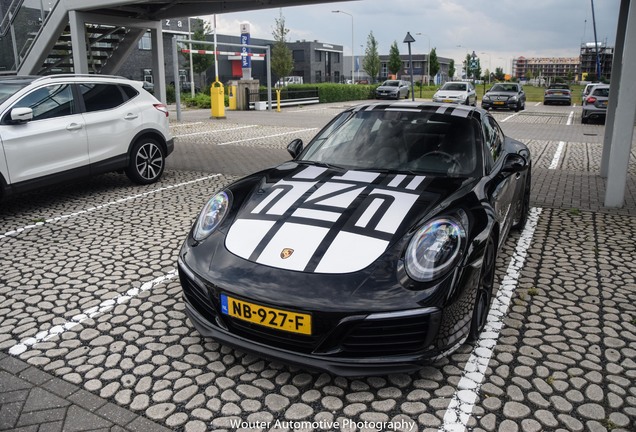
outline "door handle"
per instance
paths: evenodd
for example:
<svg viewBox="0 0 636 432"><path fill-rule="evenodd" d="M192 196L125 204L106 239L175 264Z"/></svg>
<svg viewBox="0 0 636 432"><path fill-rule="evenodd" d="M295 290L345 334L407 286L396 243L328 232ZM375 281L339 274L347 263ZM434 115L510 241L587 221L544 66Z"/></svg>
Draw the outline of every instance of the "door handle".
<svg viewBox="0 0 636 432"><path fill-rule="evenodd" d="M128 114L123 118L127 120L132 120L138 118L138 116L139 115L130 113Z"/></svg>
<svg viewBox="0 0 636 432"><path fill-rule="evenodd" d="M69 131L79 130L82 129L82 125L80 124L75 123L71 123L65 128Z"/></svg>

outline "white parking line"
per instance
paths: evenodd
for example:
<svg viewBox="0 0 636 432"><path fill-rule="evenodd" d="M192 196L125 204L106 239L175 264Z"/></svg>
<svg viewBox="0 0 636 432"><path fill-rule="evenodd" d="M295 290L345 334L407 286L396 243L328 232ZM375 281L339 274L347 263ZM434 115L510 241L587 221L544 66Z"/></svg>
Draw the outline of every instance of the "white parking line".
<svg viewBox="0 0 636 432"><path fill-rule="evenodd" d="M246 142L251 141L259 140L267 138L271 138L283 136L302 132L311 131L317 130L319 128L309 128L307 129L295 130L293 131L277 134L252 138L221 143L217 144L218 146L233 144Z"/></svg>
<svg viewBox="0 0 636 432"><path fill-rule="evenodd" d="M526 226L519 239L503 280L491 307L487 320L486 326L482 332L466 364L455 393L452 398L443 419L443 423L438 430L444 432L464 432L467 427L474 405L478 398L480 389L500 333L504 324L503 320L517 285L521 270L525 261L542 208L531 208Z"/></svg>
<svg viewBox="0 0 636 432"><path fill-rule="evenodd" d="M541 104L541 102L539 102L534 105L536 108L536 106L540 106Z"/></svg>
<svg viewBox="0 0 636 432"><path fill-rule="evenodd" d="M105 313L117 305L124 303L137 296L142 292L147 291L164 282L173 279L177 274L177 270L175 269L166 274L143 284L140 288L131 288L125 293L104 301L97 306L92 307L73 317L69 320L62 324L56 325L47 330L39 332L33 337L28 338L10 348L9 353L16 356L22 354L30 347L39 342L48 340L65 332L70 330L86 320L96 317Z"/></svg>
<svg viewBox="0 0 636 432"><path fill-rule="evenodd" d="M18 234L24 231L32 229L50 223L55 222L98 210L117 204L131 200L151 195L156 193L183 186L219 177L222 174L216 174L176 184L167 186L161 188L109 202L68 214L47 219L43 222L38 222L34 224L28 225L0 234L0 239Z"/></svg>
<svg viewBox="0 0 636 432"><path fill-rule="evenodd" d="M549 169L555 169L557 168L565 145L565 141L560 141L552 161L549 167Z"/></svg>
<svg viewBox="0 0 636 432"><path fill-rule="evenodd" d="M206 131L189 133L180 135L176 135L174 136L178 138L197 135L209 134L222 132L233 131L244 129L257 127L257 125L246 125L248 126L243 126L234 128L222 129Z"/></svg>
<svg viewBox="0 0 636 432"><path fill-rule="evenodd" d="M519 115L518 111L517 113L511 115L503 119L502 122L504 122L518 115Z"/></svg>
<svg viewBox="0 0 636 432"><path fill-rule="evenodd" d="M573 117L574 115L574 111L571 111L568 117L568 119L566 125L568 125L568 126L572 124Z"/></svg>

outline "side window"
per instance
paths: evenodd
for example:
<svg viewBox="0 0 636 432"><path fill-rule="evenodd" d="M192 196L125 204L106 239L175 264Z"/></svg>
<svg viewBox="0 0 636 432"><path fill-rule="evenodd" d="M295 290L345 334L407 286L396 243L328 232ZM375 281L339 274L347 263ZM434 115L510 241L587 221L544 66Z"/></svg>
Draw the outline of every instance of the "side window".
<svg viewBox="0 0 636 432"><path fill-rule="evenodd" d="M125 95L127 100L131 99L138 95L138 94L137 90L130 86L126 85L121 85L120 87L123 91Z"/></svg>
<svg viewBox="0 0 636 432"><path fill-rule="evenodd" d="M83 96L85 107L87 112L92 112L111 109L121 105L125 102L124 97L118 86L113 84L80 84L80 90Z"/></svg>
<svg viewBox="0 0 636 432"><path fill-rule="evenodd" d="M501 153L502 148L503 144L503 134L500 129L491 116L487 116L483 122L484 128L484 136L486 147L491 158L495 164Z"/></svg>
<svg viewBox="0 0 636 432"><path fill-rule="evenodd" d="M77 112L73 98L71 84L58 84L56 85L50 85L36 89L24 97L15 104L12 108L24 107L33 109L33 120L39 120L60 117L70 115Z"/></svg>

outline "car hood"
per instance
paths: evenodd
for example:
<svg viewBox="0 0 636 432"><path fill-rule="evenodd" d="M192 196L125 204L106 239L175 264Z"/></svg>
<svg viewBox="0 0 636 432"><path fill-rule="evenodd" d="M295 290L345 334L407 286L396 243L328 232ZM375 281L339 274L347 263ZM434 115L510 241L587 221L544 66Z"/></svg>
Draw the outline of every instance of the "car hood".
<svg viewBox="0 0 636 432"><path fill-rule="evenodd" d="M484 95L492 98L495 97L504 97L508 98L513 96L517 96L519 94L516 92L496 91L492 91L494 92L488 92Z"/></svg>
<svg viewBox="0 0 636 432"><path fill-rule="evenodd" d="M438 97L456 97L468 94L468 91L447 90L438 90L435 95Z"/></svg>
<svg viewBox="0 0 636 432"><path fill-rule="evenodd" d="M377 90L388 91L395 91L399 90L399 87L395 86L379 86L378 85Z"/></svg>
<svg viewBox="0 0 636 432"><path fill-rule="evenodd" d="M265 172L253 179L255 186L243 191L244 197L234 197L240 206L226 234L225 247L232 253L249 261L281 269L313 273L343 274L359 271L372 264L394 243L423 221L442 201L466 185L466 179L439 178L413 174L334 169L290 162ZM240 195L240 191L233 191L233 195Z"/></svg>

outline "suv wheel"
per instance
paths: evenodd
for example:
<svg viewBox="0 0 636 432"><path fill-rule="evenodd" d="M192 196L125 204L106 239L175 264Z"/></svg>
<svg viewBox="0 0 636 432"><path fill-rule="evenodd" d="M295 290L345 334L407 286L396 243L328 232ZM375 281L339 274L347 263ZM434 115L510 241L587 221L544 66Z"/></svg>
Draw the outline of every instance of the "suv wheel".
<svg viewBox="0 0 636 432"><path fill-rule="evenodd" d="M125 172L128 177L134 182L140 184L149 184L157 181L162 175L165 165L165 157L163 149L158 142L150 138L140 138L133 146L129 164Z"/></svg>

